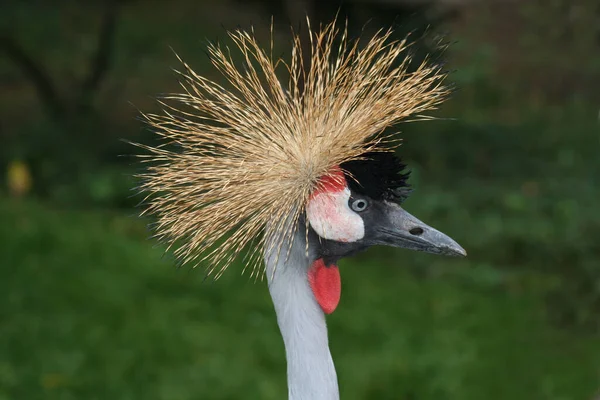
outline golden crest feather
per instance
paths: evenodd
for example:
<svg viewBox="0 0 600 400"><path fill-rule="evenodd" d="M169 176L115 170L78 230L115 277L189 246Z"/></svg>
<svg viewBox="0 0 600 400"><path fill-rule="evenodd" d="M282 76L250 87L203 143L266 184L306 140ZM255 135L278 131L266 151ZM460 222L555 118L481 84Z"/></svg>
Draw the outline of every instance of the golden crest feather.
<svg viewBox="0 0 600 400"><path fill-rule="evenodd" d="M290 62L272 58L272 49L262 49L253 34L240 30L228 33L243 61L243 68L235 62L228 49L212 44L208 50L212 65L223 75L230 89L198 75L185 62L182 83L183 93L166 96L163 115L144 114L145 121L168 143L176 145L178 151L140 145L151 153L144 158L153 164L143 174L140 189L147 194L148 208L144 211L157 217L156 236L175 248L174 253L184 263L208 262L208 272L218 278L244 249L248 249L246 264L257 274L260 259L265 251L280 251L285 238L293 234L296 224L284 223L291 218L295 223L303 212L310 194L319 185L319 179L340 164L358 158L367 151L392 149L393 145L383 133L384 129L410 116L434 109L446 97L448 90L443 84L444 75L438 66L425 62L412 72L408 72L407 41L391 40L392 30L381 31L359 47L359 40L348 41L346 29L340 29L334 22L310 34L309 58L302 54L303 47L298 35L294 36ZM267 249L267 237L280 237L276 243ZM286 86L277 74L282 69L288 77ZM310 66L302 64L305 59L310 59Z"/></svg>

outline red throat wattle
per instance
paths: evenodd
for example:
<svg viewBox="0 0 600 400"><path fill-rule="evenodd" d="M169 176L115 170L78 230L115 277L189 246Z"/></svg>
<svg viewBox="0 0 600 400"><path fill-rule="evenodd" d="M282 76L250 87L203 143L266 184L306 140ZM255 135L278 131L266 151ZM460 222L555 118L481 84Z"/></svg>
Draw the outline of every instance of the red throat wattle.
<svg viewBox="0 0 600 400"><path fill-rule="evenodd" d="M317 259L311 266L308 272L308 280L314 295L323 312L330 315L336 308L339 303L341 294L341 280L339 270L339 268L335 265L326 266L323 259Z"/></svg>

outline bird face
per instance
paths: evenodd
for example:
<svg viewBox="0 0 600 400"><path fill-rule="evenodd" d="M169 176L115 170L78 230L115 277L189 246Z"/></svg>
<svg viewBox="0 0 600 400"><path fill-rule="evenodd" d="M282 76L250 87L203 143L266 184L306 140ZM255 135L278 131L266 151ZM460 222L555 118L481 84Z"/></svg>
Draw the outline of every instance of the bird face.
<svg viewBox="0 0 600 400"><path fill-rule="evenodd" d="M348 256L374 245L384 245L431 253L456 256L465 256L466 252L461 246L448 236L422 222L403 209L400 204L410 193L406 180L408 174L403 174L404 165L391 153L367 153L364 160L354 161L341 166L341 170L335 171L323 180L321 187L311 196L306 209L306 215L310 226L319 239L319 257L324 259L327 264L334 264L340 258Z"/></svg>
<svg viewBox="0 0 600 400"><path fill-rule="evenodd" d="M340 300L341 288L340 274L336 264L339 259L356 253L374 245L385 245L432 253L451 255L466 255L465 250L449 237L422 222L404 210L400 205L410 192L406 180L409 174L403 174L404 165L391 153L377 153L366 153L363 159L346 163L322 178L318 187L310 198L306 207L306 220L310 226L308 239L312 246L315 258L308 270L307 278L316 300L324 312L328 314L335 310Z"/></svg>

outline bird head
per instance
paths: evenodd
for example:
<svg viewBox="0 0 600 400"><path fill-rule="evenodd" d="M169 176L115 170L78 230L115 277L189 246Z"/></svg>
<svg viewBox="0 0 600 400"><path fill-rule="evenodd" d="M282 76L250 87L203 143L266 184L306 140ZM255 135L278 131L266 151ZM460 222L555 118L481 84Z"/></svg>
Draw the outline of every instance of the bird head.
<svg viewBox="0 0 600 400"><path fill-rule="evenodd" d="M319 255L329 264L334 264L339 259L353 254L374 245L384 245L431 253L454 256L466 256L465 250L451 238L421 221L403 209L401 205L411 192L407 179L409 174L404 172L405 166L393 152L371 152L365 154L359 159L344 163L329 174L322 178L318 187L311 196L306 208L306 217L312 231L316 233L319 240Z"/></svg>
<svg viewBox="0 0 600 400"><path fill-rule="evenodd" d="M411 190L407 183L408 173L404 173L405 166L393 152L375 152L364 153L360 158L343 163L321 178L316 188L311 195L306 206L306 219L309 232L309 241L312 245L314 259L307 272L307 277L315 299L325 313L330 314L337 308L341 294L341 281L337 261L375 245L383 245L425 252L455 256L465 256L466 252L459 244L443 233L429 226L413 216L401 207L402 202L407 198Z"/></svg>
<svg viewBox="0 0 600 400"><path fill-rule="evenodd" d="M408 40L394 40L393 30L382 30L366 41L350 38L349 32L335 21L316 30L308 29L309 41L305 44L295 34L289 59L273 59L273 49L264 49L251 31L238 30L228 33L233 46L209 45L209 60L229 85L224 86L198 74L185 62L180 73L183 92L169 95L161 102L165 112L157 114L143 114L143 118L165 142L158 146L139 145L150 153L142 157L152 165L140 175L147 202L145 213L156 216L156 237L166 243L183 264L206 265L208 274L218 279L241 253L253 276L262 276L261 259L287 257L303 217L309 234L318 239L321 260L331 262L373 245L388 245L444 254L464 254L464 250L451 239L408 214L400 204L409 192L402 164L393 154L393 138L386 134L389 128L407 119L423 119L426 112L437 108L449 93L441 66L426 60L413 70ZM236 49L244 62L231 55ZM279 79L282 71L287 81Z"/></svg>

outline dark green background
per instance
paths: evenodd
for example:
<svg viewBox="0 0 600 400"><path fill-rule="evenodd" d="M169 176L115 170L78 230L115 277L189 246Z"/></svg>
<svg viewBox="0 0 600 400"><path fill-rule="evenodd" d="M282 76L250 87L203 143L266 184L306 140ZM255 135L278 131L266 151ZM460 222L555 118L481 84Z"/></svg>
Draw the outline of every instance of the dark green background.
<svg viewBox="0 0 600 400"><path fill-rule="evenodd" d="M430 7L391 2L344 2L340 14L348 16L353 34L369 22L366 32L395 23L399 37L411 30L418 41L417 58L428 51L436 35L443 32L451 43L445 58L457 91L436 115L441 120L397 126L405 141L399 152L413 171L411 180L416 190L405 206L410 212L456 239L470 253L467 259L452 259L378 247L341 263L343 291L340 307L327 321L343 399L470 400L592 400L600 385L600 214L598 210L600 162L600 11L595 0L464 3L452 7L441 1ZM199 73L219 80L204 54L206 40L224 40L225 30L255 24L259 38L265 38L273 14L277 49L287 56L290 20L296 27L305 10L316 20L328 21L340 4L323 2L162 1L65 1L10 1L3 3L0 21L0 164L4 177L0 190L0 399L283 399L286 395L284 352L265 282L253 283L237 264L218 282L205 281L202 269L175 268L174 259L148 238L147 221L136 217L133 174L141 168L129 154L138 152L121 139L153 144L156 138L136 119L139 110L156 111L155 96L178 89L174 68L179 68L173 49ZM15 165L25 166L32 184L23 196L16 193Z"/></svg>

